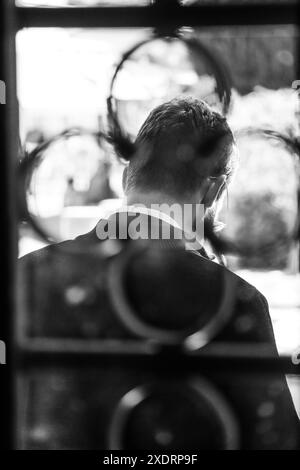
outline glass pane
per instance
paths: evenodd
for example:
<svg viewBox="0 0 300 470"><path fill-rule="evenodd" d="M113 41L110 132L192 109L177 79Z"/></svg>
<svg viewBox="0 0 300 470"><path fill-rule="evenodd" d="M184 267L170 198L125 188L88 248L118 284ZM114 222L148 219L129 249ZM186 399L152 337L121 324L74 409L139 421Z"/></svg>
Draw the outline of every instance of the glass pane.
<svg viewBox="0 0 300 470"><path fill-rule="evenodd" d="M140 41L150 37L150 31L137 29L125 30L34 29L19 32L18 37L18 90L20 105L21 139L28 149L68 128L78 126L93 132L106 127L106 102L113 73L124 52ZM298 131L297 96L292 87L292 83L297 77L295 71L295 53L296 33L293 27L218 28L196 32L198 39L222 58L233 79L233 98L228 120L234 132L249 126L275 129L279 132L296 135ZM43 186L44 195L35 188L40 211L47 219L46 212L59 201L52 216L60 216L59 227L63 229L65 238L78 234L78 230L86 231L87 223L95 222L105 204L100 201L87 204L80 200L87 181L77 180L80 164L71 175L59 171L64 160L53 159L50 155L62 155L67 162L77 161L84 145L92 161L101 160L103 154L113 162L109 175L110 188L116 196L122 197L122 166L114 160L110 150L96 149L89 139L77 139L76 144L59 142L45 154L45 163L38 178L48 176L47 184ZM272 220L279 217L281 226L274 225L280 233L290 226L290 218L294 217L295 180L292 172L289 186L284 185L284 174L292 168L285 150L258 139L239 144L241 153L241 170L236 179L236 185L229 189L229 209L224 208L224 221L228 223L242 197L248 197L247 208L265 198L268 216ZM274 257L271 264L263 267L253 264L249 258L246 263L232 264L230 268L235 269L265 294L269 302L279 350L283 352L299 346L300 317L299 312L299 297L290 295L299 281L299 276L283 258L279 263ZM119 78L119 98L135 109L135 116L145 114L145 101L142 95L150 75L155 86L149 86L150 92L162 90L150 107L165 100L169 89L164 81L159 82L171 65L171 55L164 49L165 43L151 52L149 44L127 64ZM269 194L281 193L270 208L268 198L264 191L264 179L257 179L257 174L263 175L265 162L254 156L263 153L269 163L272 154L279 166L268 173ZM20 255L37 248L41 242L28 226L21 226ZM249 165L254 167L251 184L257 180L254 193L246 194L244 182L249 168L246 162L249 155ZM185 64L184 77L190 79L193 73L188 61L183 61L185 51L179 46L176 50L175 58ZM72 205L79 210L70 210L65 198L68 180L73 179L72 192L70 186L68 197L72 194ZM275 283L281 286L280 306L278 300L279 289L271 288ZM60 192L56 199L45 196L47 191L51 194ZM243 225L244 218L235 216L237 225ZM231 236L235 239L234 226L230 222ZM131 78L126 80L126 72L131 72ZM138 128L145 117L139 117ZM194 62L194 66L200 68L201 64ZM260 221L266 216L259 213ZM286 169L280 173L281 164Z"/></svg>
<svg viewBox="0 0 300 470"><path fill-rule="evenodd" d="M233 94L228 120L235 135L240 153L240 167L235 179L228 189L228 200L219 216L225 226L224 232L231 240L241 242L249 252L247 257L228 257L228 267L260 290L267 299L279 354L300 351L299 253L291 238L297 210L297 176L293 156L279 142L252 135L241 136L241 130L249 127L274 129L278 132L294 137L299 135L299 115L298 96L292 88L292 82L296 79L295 58L296 29L292 27L229 28L197 29L195 36L223 62L233 81ZM124 53L141 41L152 37L152 31L144 29L50 29L23 29L17 37L18 71L17 77L20 112L21 144L29 152L47 141L52 141L40 154L31 178L26 183L26 201L31 214L46 232L65 240L90 232L100 219L123 204L122 175L124 168L112 148L95 139L95 132L107 130L107 101L114 72ZM114 245L103 259L99 253L58 252L52 257L51 248L34 269L23 264L19 293L21 315L27 314L26 334L41 338L80 338L86 341L133 339L121 322L114 325L115 313L107 294L107 265L117 250ZM131 378L126 369L98 369L93 376L86 369L83 375L73 371L69 376L54 370L52 376L32 375L29 386L24 447L34 448L84 448L101 446L105 425L98 425L104 416L110 420L111 412L123 395L137 386L136 377ZM197 77L202 77L201 90L204 82L208 84L208 91L202 98L213 95L216 87L199 57L186 49L181 43L156 40L142 47L124 66L117 78L114 91L118 106L118 116L134 135L151 109L174 95L188 93L198 97ZM226 395L238 410L252 402L251 417L266 418L268 422L252 422L258 446L279 446L280 435L273 432L269 422L283 433L292 446L295 434L286 416L288 433L272 419L277 415L278 379L252 374L249 378L246 370L238 380L222 372L219 385L227 390ZM25 222L20 224L20 257L47 244L29 224ZM258 324L249 312L239 314L232 327L240 341L248 340ZM186 305L200 299L198 278L196 290L184 296L184 308L178 301L175 306L181 311L189 311ZM289 378L289 384L299 413L299 380ZM165 300L164 292L174 292L182 297L182 288L164 289L157 275L159 299ZM161 257L148 259L148 269L143 269L143 275L160 265ZM149 302L144 303L151 315L157 296L148 294ZM59 133L77 127L82 133L58 137ZM158 438L169 442L170 432L163 429ZM245 401L245 390L250 390L251 399ZM140 378L153 379L144 370ZM105 407L112 396L111 409ZM257 253L255 257L250 252L253 247ZM273 401L264 397L269 392ZM143 287L148 285L141 276ZM148 415L152 424L152 411Z"/></svg>

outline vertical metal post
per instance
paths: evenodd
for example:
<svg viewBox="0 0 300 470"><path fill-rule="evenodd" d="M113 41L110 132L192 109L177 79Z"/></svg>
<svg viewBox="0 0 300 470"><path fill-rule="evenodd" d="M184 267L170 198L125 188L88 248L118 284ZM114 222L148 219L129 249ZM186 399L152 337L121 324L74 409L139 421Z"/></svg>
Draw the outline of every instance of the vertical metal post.
<svg viewBox="0 0 300 470"><path fill-rule="evenodd" d="M14 0L1 0L0 5L0 78L2 86L2 98L0 106L0 216L1 220L0 239L0 272L1 276L0 297L0 340L6 344L6 365L0 365L1 392L0 408L1 424L1 449L13 449L14 422L13 415L14 406L13 367L13 349L14 345L13 324L15 296L15 270L17 254L16 209L15 205L16 197L16 184L15 177L18 143L18 112L16 96L16 74L14 12Z"/></svg>

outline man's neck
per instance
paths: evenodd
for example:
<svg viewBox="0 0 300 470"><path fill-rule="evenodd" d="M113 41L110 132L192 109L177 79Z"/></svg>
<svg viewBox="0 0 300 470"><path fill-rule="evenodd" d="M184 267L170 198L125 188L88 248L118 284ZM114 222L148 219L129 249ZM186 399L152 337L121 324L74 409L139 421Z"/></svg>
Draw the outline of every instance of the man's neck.
<svg viewBox="0 0 300 470"><path fill-rule="evenodd" d="M169 196L160 192L143 193L143 194L134 192L127 195L126 202L128 206L139 206L145 207L156 212L158 211L173 219L176 223L179 226L186 231L192 231L193 225L192 215L195 212L187 212L187 204L194 204L190 201L183 202ZM189 219L189 214L192 216Z"/></svg>
<svg viewBox="0 0 300 470"><path fill-rule="evenodd" d="M177 199L173 198L168 195L161 192L149 192L145 193L137 192L130 192L126 197L126 201L128 205L142 204L146 207L151 208L151 205L157 205L164 204L171 205L177 203L181 204Z"/></svg>

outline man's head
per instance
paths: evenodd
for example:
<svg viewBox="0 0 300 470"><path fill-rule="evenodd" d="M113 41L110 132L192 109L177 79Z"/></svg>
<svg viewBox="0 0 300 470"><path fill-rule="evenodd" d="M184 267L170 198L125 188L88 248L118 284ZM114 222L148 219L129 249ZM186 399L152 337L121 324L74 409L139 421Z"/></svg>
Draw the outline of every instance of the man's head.
<svg viewBox="0 0 300 470"><path fill-rule="evenodd" d="M234 138L225 118L201 101L193 98L178 98L163 104L154 109L150 114L139 131L136 141L138 150L130 162L124 174L124 187L126 195L139 194L147 195L152 193L161 194L162 199L167 198L179 202L192 202L203 203L208 209L218 199L232 174L236 163Z"/></svg>

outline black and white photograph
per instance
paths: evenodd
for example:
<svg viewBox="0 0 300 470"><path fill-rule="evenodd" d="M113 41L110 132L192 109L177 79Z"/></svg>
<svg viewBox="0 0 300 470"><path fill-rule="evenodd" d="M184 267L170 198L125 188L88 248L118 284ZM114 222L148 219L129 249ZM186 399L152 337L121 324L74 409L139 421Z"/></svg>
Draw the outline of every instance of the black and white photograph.
<svg viewBox="0 0 300 470"><path fill-rule="evenodd" d="M28 450L24 455L42 455L43 464L49 457L65 455L71 464L132 468L142 465L203 465L203 451L300 451L300 6L297 0L0 0L0 259L1 281L0 310L0 450Z"/></svg>

